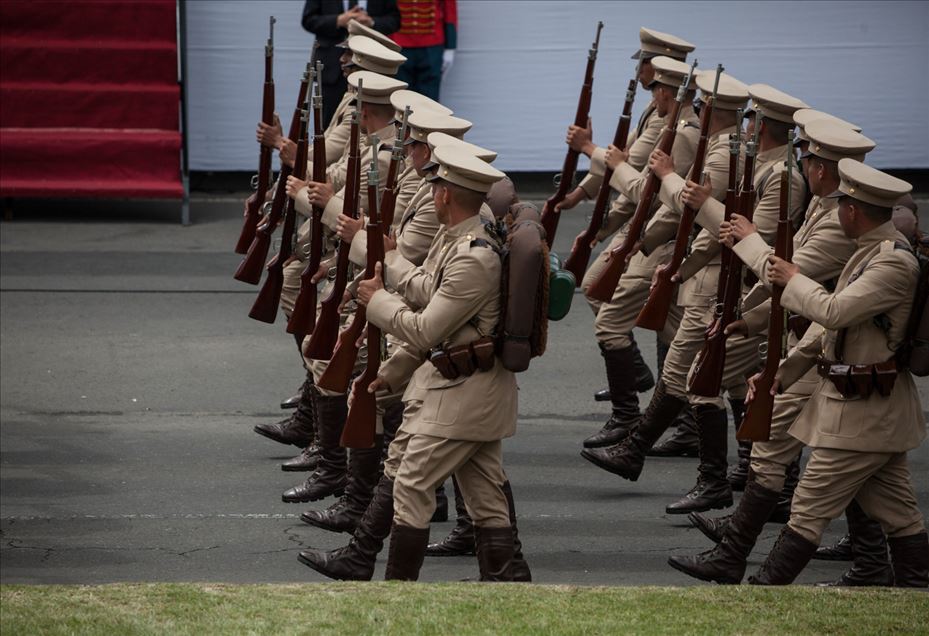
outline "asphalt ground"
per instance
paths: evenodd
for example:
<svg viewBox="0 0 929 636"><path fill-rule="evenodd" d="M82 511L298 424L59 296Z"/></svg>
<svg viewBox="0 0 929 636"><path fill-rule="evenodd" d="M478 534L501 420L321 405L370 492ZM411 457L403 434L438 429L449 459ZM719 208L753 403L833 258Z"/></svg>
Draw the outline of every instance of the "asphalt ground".
<svg viewBox="0 0 929 636"><path fill-rule="evenodd" d="M254 434L253 425L282 417L277 402L295 391L302 377L293 342L279 322L272 327L246 318L257 289L231 279L239 258L230 251L240 227L241 198L200 197L192 201L193 226L181 228L174 204L123 202L25 202L0 227L0 579L4 583L98 583L130 581L308 582L323 580L295 559L301 548L338 548L349 538L304 525L298 518L303 510L332 503L282 504L279 494L304 476L280 471L279 462L299 452ZM518 435L505 443L505 463L515 494L524 549L536 582L623 585L689 585L697 582L667 567L667 555L695 553L711 545L681 517L664 514L664 506L688 490L696 477L696 460L650 458L639 482L631 483L597 469L579 456L581 439L598 430L609 409L591 397L606 381L592 333L592 315L579 294L567 319L551 325L548 352L520 377ZM421 579L432 581L477 578L475 558L426 559ZM929 451L925 444L909 456L922 510L929 510ZM591 210L589 205L563 218L555 248L564 254ZM813 561L798 580L807 583L839 576L846 564ZM781 527L769 524L751 558L749 573L763 560ZM635 334L646 359L654 367L654 334ZM454 524L434 523L432 539L441 539ZM826 542L845 532L840 519L829 528ZM925 404L929 406L929 382L918 381ZM375 578L382 578L386 551L379 560Z"/></svg>

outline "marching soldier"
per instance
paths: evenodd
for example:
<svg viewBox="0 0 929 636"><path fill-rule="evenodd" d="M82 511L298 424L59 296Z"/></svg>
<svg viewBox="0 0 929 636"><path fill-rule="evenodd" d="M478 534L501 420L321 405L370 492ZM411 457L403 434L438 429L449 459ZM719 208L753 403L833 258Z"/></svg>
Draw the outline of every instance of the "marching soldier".
<svg viewBox="0 0 929 636"><path fill-rule="evenodd" d="M701 458L697 482L687 495L666 507L668 514L679 514L725 507L732 504L731 488L726 477L728 420L722 397L708 398L694 395L687 390L686 384L696 352L702 347L706 327L713 319L713 301L704 297L704 319L679 329L663 371L663 376L639 425L630 437L620 444L606 449L585 449L581 455L601 468L635 482L644 466L645 452L661 435L673 419L689 402L693 408L699 434ZM760 126L759 146L754 179L757 195L754 210L754 221L765 241L774 241L779 205L780 179L777 167L783 165L787 152L787 136L793 126L792 114L806 104L767 85L756 84L748 87L754 110L749 116L748 135L753 134L756 126ZM704 240L694 242L691 253L679 268L678 277L684 282L695 276L704 278L703 294L715 289L716 278L706 277L719 253L717 237L725 212L725 204L712 196L714 184L711 176L701 185L689 180L680 190L681 208L686 204L698 211L696 221L708 234ZM759 337L729 337L726 343L726 362L722 386L731 392L743 387L746 374L757 369ZM792 184L795 206L791 217L795 218L801 213L804 188L802 178L797 176Z"/></svg>
<svg viewBox="0 0 929 636"><path fill-rule="evenodd" d="M474 360L474 372L453 380L445 378L438 363L420 362L404 395L404 421L391 447L383 477L361 523L369 532L358 533L348 546L327 556L305 551L299 559L314 568L334 557L344 560L360 560L361 553L377 552L391 520L385 513L393 510L392 538L386 578L417 579L428 540L428 525L434 506L434 487L455 472L476 525L481 578L487 580L511 580L514 551L513 532L503 485L501 438L514 434L516 421L516 379L491 353L488 358L480 345L476 349L483 357ZM480 215L485 193L504 175L464 150L450 146L435 148L438 171L433 179L436 213L445 228L431 247L427 262L435 262L434 274L410 265L392 249L385 260L386 283L400 293L403 299L385 292L380 275L359 285L359 301L367 304L369 320L407 342L410 350L423 354L436 347L434 361L449 347L473 345L495 330L500 308L500 261L493 247L497 240L484 229ZM353 390L393 390L381 376L371 387L357 387ZM423 359L411 353L409 359Z"/></svg>
<svg viewBox="0 0 929 636"><path fill-rule="evenodd" d="M911 190L911 185L847 157L838 163L841 185L830 197L839 198L839 219L846 236L855 240L858 247L842 271L834 293L799 272L798 266L771 256L767 275L772 284L783 285L782 306L815 322L780 367L773 392L786 389L816 366L822 378L789 433L811 448L809 460L794 497L791 518L758 573L748 579L751 584L782 585L791 583L811 558L827 525L856 499L865 513L880 522L888 536L896 587L929 587L929 539L918 507L907 462L907 451L917 447L927 435L918 393L909 370L898 365L896 355L905 338L919 272L918 264L905 237L892 226L892 209L897 199Z"/></svg>
<svg viewBox="0 0 929 636"><path fill-rule="evenodd" d="M282 463L282 470L313 470L317 461L314 424L314 411L311 394L312 378L305 378L300 392L282 402L282 408L298 408L294 414L276 423L256 425L255 430L259 434L284 444L293 444L304 449L300 456ZM359 68L372 73L394 74L405 58L386 46L366 36L369 29L354 21L349 26L353 49L346 40L342 63L346 75ZM285 264L280 306L285 315L289 317L300 289L300 277L305 267L305 261L309 248L311 207L302 204L302 197L296 197L296 210L305 218L297 233L297 246L294 259ZM331 122L324 132L326 152L327 173L333 178L343 179L336 166L347 148L350 125L349 109L354 98L354 90L350 88L345 93ZM287 144L286 138L281 137L281 160L286 163L289 152L291 165L295 148ZM290 187L289 196L296 196L299 187L294 178L289 184L279 184L284 187ZM308 181L312 173L312 157L310 152L307 171ZM381 38L396 47L392 40L374 31ZM302 338L296 337L298 349L302 346ZM259 138L263 134L259 124Z"/></svg>
<svg viewBox="0 0 929 636"><path fill-rule="evenodd" d="M403 386L398 386L399 391L395 395L377 400L380 426L372 449L350 449L345 492L340 499L324 510L310 510L301 514L301 519L308 524L337 532L353 532L371 499L379 475L382 452L394 437L402 410L401 399ZM423 234L432 232L426 239L430 244L439 226L431 201L418 200L414 198L407 209L394 214L393 231L399 253L416 265L422 264L428 250L428 242L425 250L421 248ZM406 141L422 139L433 130L443 130L462 135L471 128L471 122L429 110L420 106L417 114L409 117L408 124L412 132ZM360 230L365 221L340 214L337 220L335 230L340 239L350 244L349 258L359 269L365 265L367 258L367 234ZM421 183L425 184L425 165L429 160L429 153L415 153L417 145L425 146L424 142L405 143L405 151ZM395 339L388 339L387 352L392 353L398 345ZM353 308L347 304L345 322L349 320L348 315L354 316ZM391 97L392 105L396 108L395 92ZM359 355L358 365L363 362L363 356ZM447 520L447 500L445 504Z"/></svg>
<svg viewBox="0 0 929 636"><path fill-rule="evenodd" d="M723 526L721 542L715 549L693 557L670 557L669 562L673 567L698 578L726 583L739 583L744 573L747 558L759 534L780 501L788 468L802 451L802 443L786 433L819 383L819 376L812 370L776 397L769 441L754 443L751 452L751 470L745 492L728 524ZM854 241L843 232L838 215L838 200L827 196L839 188L838 161L844 158L862 159L875 146L871 140L843 125L820 119L804 126L809 149L800 157L813 195L802 226L795 235L792 261L804 275L817 282L828 284L837 278L856 249ZM760 282L746 296L742 321L735 328L746 334L759 334L767 330L770 312L768 260L774 251L755 230L755 226L741 215L733 215L732 221L721 228L720 237L758 277ZM787 344L794 347L800 340L792 330ZM698 523L713 525L695 513Z"/></svg>
<svg viewBox="0 0 929 636"><path fill-rule="evenodd" d="M585 446L593 447L615 443L621 439L629 421L633 421L639 414L637 393L646 391L654 387L654 377L642 358L636 343L632 341L630 353L635 370L634 381L623 378L615 378L614 382L617 386L615 397L610 389L597 392L594 399L612 402L612 415L601 431L584 441ZM561 211L573 208L583 200L596 198L606 167L605 160L606 148L593 145L591 129L571 125L568 130L566 141L571 148L590 157L590 172L572 192L556 208ZM694 49L694 45L673 35L642 27L640 31L640 48L631 58L640 60L638 80L643 89L650 90L654 80L653 59L660 56L683 62ZM667 123L666 114L659 114L655 100L650 100L635 129L630 134L626 147L629 152L627 163L636 170L644 170L649 155L657 144L662 130ZM597 241L603 241L618 231L631 218L636 204L620 193L611 206L603 227L597 236ZM605 264L603 255L622 241L625 235L619 234L608 244L599 257L592 262L585 275L581 287L585 292L602 271ZM658 338L659 352L658 368L662 367L663 351L667 346ZM602 305L599 301L587 298L592 310L596 315ZM607 365L606 352L602 350ZM611 373L607 370L608 383Z"/></svg>
<svg viewBox="0 0 929 636"><path fill-rule="evenodd" d="M654 269L668 258L673 244L665 243L648 254L636 253L631 259L609 303L598 304L594 325L595 334L605 362L614 411L612 416L600 433L584 441L586 449L608 446L618 443L628 435L640 418L634 371L635 350L632 333L638 314L647 299ZM658 115L665 120L670 114L678 91L690 74L690 67L684 63L664 56L651 59L654 75L650 86ZM676 168L684 175L692 163L699 134L698 120L692 106L695 83L686 87L678 122L667 122L667 126L677 126L677 133L671 150ZM649 175L648 169L637 171L624 160L630 155L610 145L604 159L615 168L610 185L622 193L634 206ZM678 307L672 307L672 313L661 337L670 342L680 319ZM602 271L609 256L609 250L604 250L590 270ZM625 239L625 235L621 234L612 241L612 247L619 246Z"/></svg>

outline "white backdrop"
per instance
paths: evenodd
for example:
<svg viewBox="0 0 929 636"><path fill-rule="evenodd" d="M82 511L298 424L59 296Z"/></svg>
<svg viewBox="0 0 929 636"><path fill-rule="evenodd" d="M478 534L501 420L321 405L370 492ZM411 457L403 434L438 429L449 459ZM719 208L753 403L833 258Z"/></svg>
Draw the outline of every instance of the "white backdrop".
<svg viewBox="0 0 929 636"><path fill-rule="evenodd" d="M634 63L629 57L637 48L639 25L673 33L694 43L701 69L722 63L730 74L747 83L765 82L825 111L862 126L864 133L878 143L868 162L886 168L929 168L929 2L636 2L559 0L537 1L459 0L459 49L453 67L443 83L441 100L459 115L476 123L467 140L500 152L496 166L509 171L558 171L564 156L564 131L573 118L586 59L598 19L605 21L595 76L592 114L595 141L603 145L610 140ZM238 1L188 0L189 139L192 170L254 170L257 160L254 130L260 115L263 49L269 15L276 15L275 73L277 108L286 129L295 103L297 86L314 38L300 27L303 0ZM645 105L648 95L638 91L636 113Z"/></svg>

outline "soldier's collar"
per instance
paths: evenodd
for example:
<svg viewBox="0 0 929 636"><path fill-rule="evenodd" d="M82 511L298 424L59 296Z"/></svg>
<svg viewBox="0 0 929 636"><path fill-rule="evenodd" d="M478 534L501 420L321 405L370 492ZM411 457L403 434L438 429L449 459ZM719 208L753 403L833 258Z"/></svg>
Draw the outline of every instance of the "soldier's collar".
<svg viewBox="0 0 929 636"><path fill-rule="evenodd" d="M758 153L757 158L757 163L764 163L773 160L778 159L782 161L786 155L787 149L787 145L785 144L768 150Z"/></svg>
<svg viewBox="0 0 929 636"><path fill-rule="evenodd" d="M856 241L859 248L869 247L879 243L885 240L895 240L897 237L897 231L892 221L888 221L859 237Z"/></svg>
<svg viewBox="0 0 929 636"><path fill-rule="evenodd" d="M470 234L473 238L477 238L481 233L482 220L479 213L451 227L447 227L447 233L450 238L458 238Z"/></svg>

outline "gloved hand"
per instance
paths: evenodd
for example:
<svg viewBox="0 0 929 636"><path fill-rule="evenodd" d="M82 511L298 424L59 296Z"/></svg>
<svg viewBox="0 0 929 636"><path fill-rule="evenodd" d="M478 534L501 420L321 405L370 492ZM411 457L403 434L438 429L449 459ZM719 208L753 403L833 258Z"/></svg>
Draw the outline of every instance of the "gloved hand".
<svg viewBox="0 0 929 636"><path fill-rule="evenodd" d="M443 55L441 71L442 75L444 76L454 63L455 51L454 49L446 49L443 51Z"/></svg>

